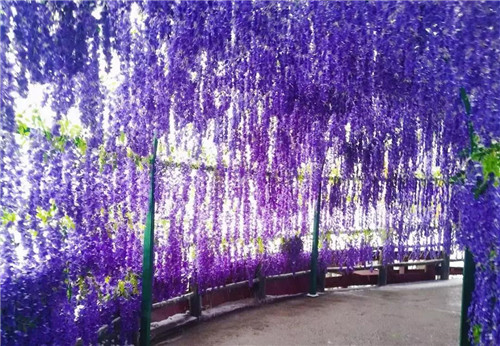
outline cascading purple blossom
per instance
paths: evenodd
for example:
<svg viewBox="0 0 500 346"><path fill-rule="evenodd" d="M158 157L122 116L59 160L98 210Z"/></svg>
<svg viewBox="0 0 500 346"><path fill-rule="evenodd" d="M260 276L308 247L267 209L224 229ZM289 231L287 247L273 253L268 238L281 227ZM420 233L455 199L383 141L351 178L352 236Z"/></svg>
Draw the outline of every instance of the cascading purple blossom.
<svg viewBox="0 0 500 346"><path fill-rule="evenodd" d="M461 151L468 146L467 120L457 91L462 87L471 92L473 126L485 146L499 142L500 128L498 120L500 85L500 5L493 2L253 2L249 1L99 2L6 2L1 4L0 211L2 314L2 342L6 344L70 344L80 336L86 344L97 343L97 329L120 315L122 343L133 337L140 293L141 244L147 206L150 144L155 130L160 140L158 159L154 295L156 300L167 299L197 286L199 290L254 278L258 270L267 275L308 269L313 208L318 194L322 194L320 268L335 264L348 270L359 264L372 264L374 252L380 252L383 262L437 256L454 248L455 243L470 247L478 264L474 302L470 314L481 344L499 340L499 304L490 299L498 287L498 192L496 187L476 201L465 187L448 184L460 167ZM56 113L49 125L30 120L17 109L34 87L44 91L46 103ZM67 124L74 109L79 113L80 131L68 131Z"/></svg>

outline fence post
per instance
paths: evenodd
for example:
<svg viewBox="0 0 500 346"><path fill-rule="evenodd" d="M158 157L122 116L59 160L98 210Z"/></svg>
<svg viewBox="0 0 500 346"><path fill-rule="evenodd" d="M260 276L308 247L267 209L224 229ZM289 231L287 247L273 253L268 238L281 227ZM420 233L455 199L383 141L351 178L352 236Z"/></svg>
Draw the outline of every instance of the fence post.
<svg viewBox="0 0 500 346"><path fill-rule="evenodd" d="M259 264L259 268L257 272L257 276L258 282L254 285L254 289L255 297L259 300L264 300L266 296L266 277L262 274L262 270Z"/></svg>
<svg viewBox="0 0 500 346"><path fill-rule="evenodd" d="M440 279L443 280L447 280L449 279L450 269L450 255L445 252L443 252L443 261L441 265L440 275Z"/></svg>
<svg viewBox="0 0 500 346"><path fill-rule="evenodd" d="M378 280L377 285L379 286L383 286L387 284L387 266L383 266L379 268Z"/></svg>
<svg viewBox="0 0 500 346"><path fill-rule="evenodd" d="M200 317L202 313L202 298L198 291L198 287L195 283L192 287L192 290L193 294L189 299L189 307L191 316L196 317Z"/></svg>
<svg viewBox="0 0 500 346"><path fill-rule="evenodd" d="M318 276L317 284L318 286L318 292L325 292L326 280L326 272L325 270L321 270Z"/></svg>
<svg viewBox="0 0 500 346"><path fill-rule="evenodd" d="M152 301L152 285L153 275L154 253L154 220L155 204L154 200L155 178L155 164L157 147L158 141L155 133L153 141L153 152L151 157L150 184L149 207L146 222L146 226L144 236L143 271L142 276L142 295L141 306L140 343L141 346L150 345L150 332Z"/></svg>
<svg viewBox="0 0 500 346"><path fill-rule="evenodd" d="M387 284L387 265L384 265L383 263L383 259L382 255L383 249L381 249L381 252L379 256L380 268L378 269L379 271L377 282L378 287L379 286L383 286Z"/></svg>

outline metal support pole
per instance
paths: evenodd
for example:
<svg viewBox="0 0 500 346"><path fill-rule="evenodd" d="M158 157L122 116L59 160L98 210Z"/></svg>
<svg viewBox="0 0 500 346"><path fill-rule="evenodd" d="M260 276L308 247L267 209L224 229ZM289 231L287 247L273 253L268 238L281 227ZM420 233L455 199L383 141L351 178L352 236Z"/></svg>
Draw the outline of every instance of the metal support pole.
<svg viewBox="0 0 500 346"><path fill-rule="evenodd" d="M470 322L468 318L468 312L470 305L475 284L475 265L473 255L467 247L465 251L463 274L462 304L461 315L460 346L471 345L468 335L470 328ZM477 148L474 138L474 130L471 118L471 107L466 90L462 87L460 90L460 96L464 104L467 117L467 124L470 142L470 157L474 153Z"/></svg>
<svg viewBox="0 0 500 346"><path fill-rule="evenodd" d="M470 328L470 322L468 316L468 310L470 305L475 284L475 266L473 257L471 252L467 248L465 251L465 255L463 273L462 303L461 316L460 344L460 346L466 346L471 345L468 335Z"/></svg>
<svg viewBox="0 0 500 346"><path fill-rule="evenodd" d="M311 258L310 288L309 291L308 296L313 297L317 297L317 283L318 249L319 227L320 220L321 198L321 178L322 168L320 172L318 191L316 203L314 216L313 235L313 240Z"/></svg>
<svg viewBox="0 0 500 346"><path fill-rule="evenodd" d="M154 200L155 178L155 165L157 146L158 142L155 134L153 141L153 151L150 162L151 164L150 179L151 183L150 187L149 206L146 222L146 226L144 236L143 271L142 276L142 291L141 314L140 337L140 345L145 346L150 345L150 327L151 321L152 299L153 264L154 262L154 220L155 204Z"/></svg>

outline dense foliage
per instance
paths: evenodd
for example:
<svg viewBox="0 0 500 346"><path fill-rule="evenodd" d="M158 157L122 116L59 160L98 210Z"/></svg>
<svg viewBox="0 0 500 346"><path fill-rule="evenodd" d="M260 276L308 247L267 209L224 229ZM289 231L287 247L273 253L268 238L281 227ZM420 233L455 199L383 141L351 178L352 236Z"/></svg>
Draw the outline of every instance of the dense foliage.
<svg viewBox="0 0 500 346"><path fill-rule="evenodd" d="M337 264L348 268L360 262L371 262L373 250L382 249L382 259L387 262L405 257L434 256L449 251L456 236L460 244L470 248L478 264L471 331L478 343L500 342L499 266L500 262L498 163L500 72L500 2L252 2L248 1L190 2L110 2L18 1L1 3L0 208L2 212L0 262L2 344L72 344L78 336L86 343L96 344L98 328L120 315L123 343L136 331L144 223L148 190L148 158L154 131L160 138L157 176L154 296L156 301L184 293L194 283L201 289L255 277L257 269L268 275L304 269L308 266L313 205L318 192L323 194L320 265ZM35 87L44 90L44 108L19 113L19 103L28 102ZM464 110L459 88L469 92L468 111ZM475 174L479 168L487 175L477 184ZM470 151L470 128L474 128L474 150Z"/></svg>

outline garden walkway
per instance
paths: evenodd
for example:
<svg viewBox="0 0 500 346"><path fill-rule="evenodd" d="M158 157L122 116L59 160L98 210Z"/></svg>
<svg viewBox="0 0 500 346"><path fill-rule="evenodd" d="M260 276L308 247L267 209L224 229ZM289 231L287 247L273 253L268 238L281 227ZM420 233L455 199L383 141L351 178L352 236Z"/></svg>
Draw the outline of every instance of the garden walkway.
<svg viewBox="0 0 500 346"><path fill-rule="evenodd" d="M461 276L445 281L437 281L407 284L396 284L378 288L347 289L326 292L318 298L298 297L272 304L233 313L204 322L187 329L182 333L160 344L185 345L312 345L316 344L329 345L458 345L460 314L461 290Z"/></svg>

